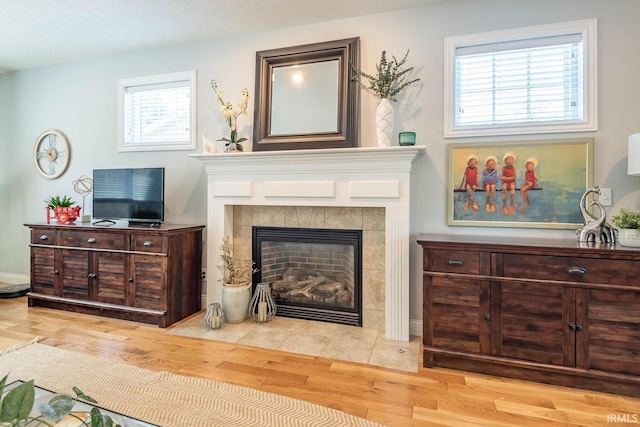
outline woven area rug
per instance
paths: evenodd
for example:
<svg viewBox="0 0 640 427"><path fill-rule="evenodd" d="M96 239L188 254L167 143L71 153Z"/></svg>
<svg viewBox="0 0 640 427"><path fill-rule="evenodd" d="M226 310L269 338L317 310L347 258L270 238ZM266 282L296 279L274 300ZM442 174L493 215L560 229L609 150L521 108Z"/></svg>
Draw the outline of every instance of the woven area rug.
<svg viewBox="0 0 640 427"><path fill-rule="evenodd" d="M72 394L71 387L76 386L99 402L99 406L166 427L215 426L355 426L372 427L381 425L330 408L291 398L223 382L178 375L166 372L155 372L100 357L70 351L40 344L35 339L0 351L0 378L9 372L9 381L34 379L37 386L57 392Z"/></svg>

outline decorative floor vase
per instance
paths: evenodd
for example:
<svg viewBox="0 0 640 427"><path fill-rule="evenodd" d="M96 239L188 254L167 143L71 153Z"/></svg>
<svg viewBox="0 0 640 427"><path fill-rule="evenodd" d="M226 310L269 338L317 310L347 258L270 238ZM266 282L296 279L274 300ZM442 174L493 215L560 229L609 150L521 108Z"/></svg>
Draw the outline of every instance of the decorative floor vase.
<svg viewBox="0 0 640 427"><path fill-rule="evenodd" d="M394 111L392 103L387 98L382 98L376 110L376 131L378 146L383 147L387 147L391 146L394 123Z"/></svg>
<svg viewBox="0 0 640 427"><path fill-rule="evenodd" d="M231 324L243 322L247 318L251 296L251 282L249 282L245 285L231 286L227 285L223 285L222 290L222 308L225 314L225 322Z"/></svg>

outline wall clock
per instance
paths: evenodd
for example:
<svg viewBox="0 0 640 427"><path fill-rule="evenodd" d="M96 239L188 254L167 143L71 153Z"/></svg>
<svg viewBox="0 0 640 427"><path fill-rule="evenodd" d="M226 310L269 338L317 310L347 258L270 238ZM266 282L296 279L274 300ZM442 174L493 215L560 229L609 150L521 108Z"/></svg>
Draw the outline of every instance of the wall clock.
<svg viewBox="0 0 640 427"><path fill-rule="evenodd" d="M47 130L38 137L34 146L33 155L34 163L37 170L41 175L48 179L53 179L57 178L63 174L69 166L70 158L70 146L67 139L63 133L57 130Z"/></svg>

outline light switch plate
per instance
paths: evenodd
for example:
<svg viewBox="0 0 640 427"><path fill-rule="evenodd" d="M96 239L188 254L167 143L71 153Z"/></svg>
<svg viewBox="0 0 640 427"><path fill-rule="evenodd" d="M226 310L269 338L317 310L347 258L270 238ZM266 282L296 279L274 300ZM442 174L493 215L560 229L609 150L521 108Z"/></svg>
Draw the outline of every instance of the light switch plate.
<svg viewBox="0 0 640 427"><path fill-rule="evenodd" d="M601 188L601 193L599 197L599 200L603 207L604 206L612 206L613 203L612 198L612 189L610 188Z"/></svg>

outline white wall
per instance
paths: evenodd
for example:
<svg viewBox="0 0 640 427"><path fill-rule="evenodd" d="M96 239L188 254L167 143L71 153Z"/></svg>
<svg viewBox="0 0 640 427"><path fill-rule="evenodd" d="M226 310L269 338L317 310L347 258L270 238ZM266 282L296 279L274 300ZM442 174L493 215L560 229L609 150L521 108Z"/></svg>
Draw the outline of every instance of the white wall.
<svg viewBox="0 0 640 427"><path fill-rule="evenodd" d="M45 220L43 199L52 193L73 194L71 181L97 167L165 166L167 176L167 220L176 223L206 223L205 182L199 162L188 157L193 151L116 153L116 79L121 78L196 69L198 74L198 135L205 131L213 138L228 136L209 82L214 77L229 100L239 103L242 88L247 86L253 96L255 51L360 36L362 69L372 73L383 49L400 57L410 48L408 66L414 65L420 82L409 89L396 105L396 133L405 130L416 131L418 144L427 146L427 154L416 161L412 185L412 240L424 232L528 237L576 237L572 230L558 230L449 227L446 220L446 191L447 143L517 138L476 138L449 140L443 139L443 38L449 36L598 17L599 131L586 134L595 138L595 163L594 184L613 188L614 206L608 211L614 213L621 207L640 208L640 178L626 176L626 146L628 134L640 132L640 87L636 81L640 67L640 29L634 20L640 15L640 1L634 0L456 0L421 8L344 20L241 37L137 52L0 75L0 172L0 195L5 203L0 212L0 278L15 275L26 276L29 272L28 232L22 223ZM31 154L36 137L47 128L60 129L68 136L73 151L69 170L59 179L52 181L42 178L33 167ZM361 114L361 146L375 146L374 110L378 99L363 90ZM421 250L413 243L411 273L412 319L421 319ZM239 119L240 136L251 137L252 104L247 115ZM579 134L544 135L548 138L584 136Z"/></svg>

